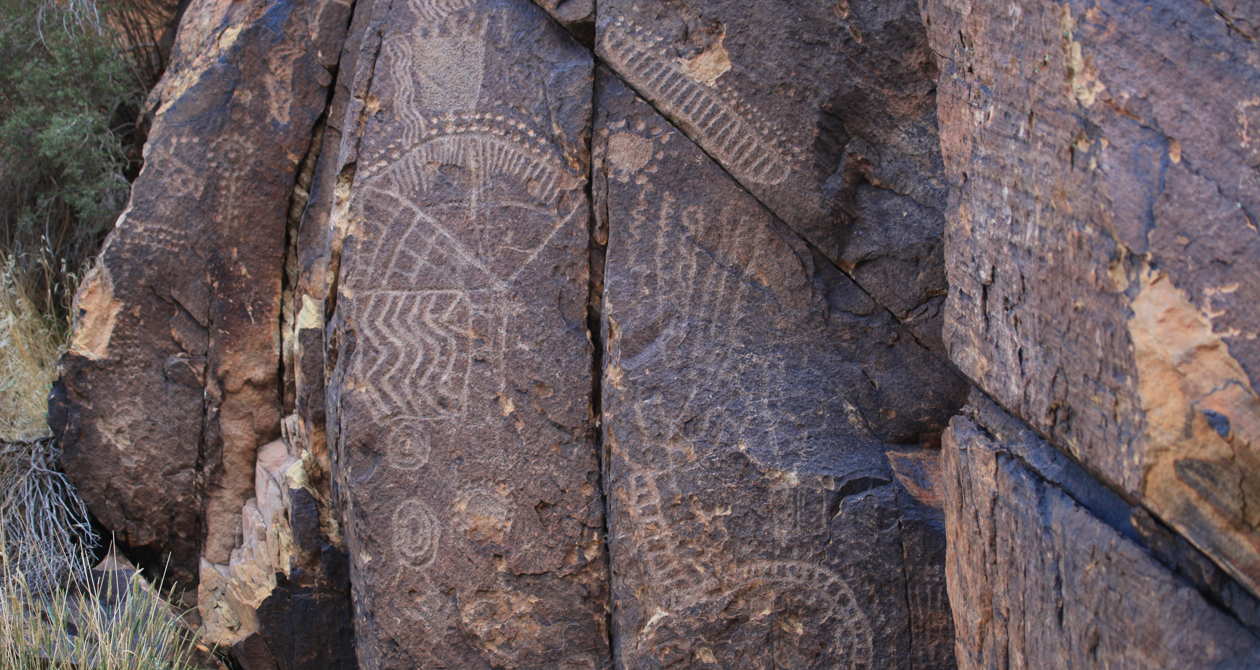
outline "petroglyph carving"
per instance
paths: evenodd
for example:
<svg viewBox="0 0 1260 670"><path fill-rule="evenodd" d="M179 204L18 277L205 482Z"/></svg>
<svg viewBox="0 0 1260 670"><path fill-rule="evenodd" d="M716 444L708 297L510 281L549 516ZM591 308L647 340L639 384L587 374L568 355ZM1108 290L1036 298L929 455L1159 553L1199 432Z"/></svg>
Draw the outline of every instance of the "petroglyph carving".
<svg viewBox="0 0 1260 670"><path fill-rule="evenodd" d="M577 198L565 213L562 195L579 187L581 178L562 168L546 141L527 125L500 115L468 112L426 117L418 144L407 150L390 150L367 174L366 201L374 214L363 218L359 252L352 261L372 272L347 272L347 285L357 292L354 309L363 328L355 360L357 377L374 381L371 392L381 398L380 416L402 415L425 421L464 417L472 361L488 361L502 384L502 361L509 303L503 292L580 208Z"/></svg>
<svg viewBox="0 0 1260 670"><path fill-rule="evenodd" d="M410 4L411 9L422 23L426 22L431 23L440 21L450 15L468 8L477 3L478 0L413 0Z"/></svg>
<svg viewBox="0 0 1260 670"><path fill-rule="evenodd" d="M468 391L468 375L473 344L469 337L471 319L467 293L462 291L409 291L384 290L371 292L361 297L362 350L367 354L355 357L358 378L373 380L373 391L381 400L386 415L399 414L423 421L458 417L464 412Z"/></svg>
<svg viewBox="0 0 1260 670"><path fill-rule="evenodd" d="M395 594L403 601L399 610L407 620L405 624L418 624L431 628L440 628L440 622L454 614L453 605L440 591L427 576L417 576L411 566L399 565L396 577L387 588L386 592Z"/></svg>
<svg viewBox="0 0 1260 670"><path fill-rule="evenodd" d="M685 397L665 402L663 407L650 407L650 417L637 407L642 422L650 421L671 435L683 433L711 444L734 441L766 417L764 411L730 412L708 401L717 383L727 386L735 379L751 393L737 397L738 402L757 404L768 388L761 382L768 372L765 357L742 356L738 330L728 328L728 316L752 309L751 299L765 288L749 272L761 263L761 254L772 245L748 236L756 234L755 226L744 223L738 211L729 209L713 214L698 206L679 207L673 195L646 188L640 194L634 215L637 229L655 237L637 242L654 249L654 271L649 274L650 298L642 302L646 308L659 312L660 333L646 346L625 352L620 365L631 371L665 355L679 363L679 373L691 378Z"/></svg>
<svg viewBox="0 0 1260 670"><path fill-rule="evenodd" d="M1237 131L1241 148L1246 152L1248 164L1254 167L1260 164L1260 121L1260 97L1254 97L1240 101L1236 106L1236 113L1238 125ZM1174 159L1174 163L1180 160L1179 149L1178 154Z"/></svg>
<svg viewBox="0 0 1260 670"><path fill-rule="evenodd" d="M453 113L475 109L480 95L484 70L484 53L486 42L484 35L432 35L417 39L410 35L397 35L386 40L384 47L386 58L395 63L388 71L397 91L396 113L404 125L402 136L407 146L414 146L420 142L427 128L426 114Z"/></svg>
<svg viewBox="0 0 1260 670"><path fill-rule="evenodd" d="M609 363L608 389L633 384L632 402L616 410L633 428L617 437L635 444L618 452L627 462L614 509L615 532L625 532L635 570L633 589L647 613L636 624L651 653L672 648L672 636L687 628L695 610L726 612L719 617L771 642L764 649L710 650L718 665L731 667L733 659L723 655L750 654L775 667L810 667L825 657L829 667L872 667L874 639L887 637L889 623L870 614L875 597L857 592L831 566L838 561L825 538L832 521L835 492L828 479L766 467L757 483L768 499L756 533L747 531L747 516L725 504L726 476L715 476L714 461L734 452L783 469L802 442L832 434L836 418L791 415L820 395L816 387L801 402L784 404L780 396L800 383L792 378L802 367L793 330L782 335L771 325L763 339L731 324L752 313L770 321L799 313L792 296L808 292L808 285L784 285L784 263L800 257L775 231L772 219L756 207L696 205L655 177L640 181L635 174L654 170L663 159L658 133L633 119L607 126L605 151L607 173L635 198L618 244L637 251L636 263L615 276L631 285L618 288L635 296L632 304L612 313L622 322ZM739 553L734 566L714 556L714 546ZM765 624L767 611L783 626Z"/></svg>
<svg viewBox="0 0 1260 670"><path fill-rule="evenodd" d="M439 544L441 529L437 518L420 499L412 498L402 502L394 513L392 521L393 545L395 550L413 570L427 568L435 560Z"/></svg>
<svg viewBox="0 0 1260 670"><path fill-rule="evenodd" d="M157 178L165 185L161 197L165 199L182 199L190 203L194 201L210 203L206 212L217 211L224 220L232 220L240 204L240 190L248 186L248 181L238 174L239 166L246 164L245 157L252 155L252 147L247 146L243 139L232 136L224 136L214 141L208 149L188 141L178 141L161 156L161 162L145 169L157 171ZM142 259L145 264L152 263L152 259L185 252L191 241L200 231L184 222L177 223L163 220L132 218L128 209L120 221L119 229L131 228L131 238L121 249L128 258ZM195 151L199 154L208 154L218 168L216 178L207 179L204 166L195 167L180 159L183 151Z"/></svg>
<svg viewBox="0 0 1260 670"><path fill-rule="evenodd" d="M582 178L565 165L548 138L526 123L503 114L465 111L423 115L417 123L425 130L413 142L392 146L369 168L368 177L388 174L401 193L424 193L435 185L431 180L435 166L459 166L475 170L480 180L470 185L484 189L497 178L510 177L542 206L555 206L562 191L579 187ZM466 194L473 200L478 193L474 191Z"/></svg>
<svg viewBox="0 0 1260 670"><path fill-rule="evenodd" d="M387 458L391 466L401 471L413 471L427 465L430 457L431 449L422 419L418 417L407 417L396 420L391 426L391 433L392 443L387 450Z"/></svg>
<svg viewBox="0 0 1260 670"><path fill-rule="evenodd" d="M513 78L491 73L504 59L488 50L519 34L521 11L545 21L541 11L527 4L460 0L411 1L409 14L382 44L380 106L364 139L345 216L347 234L337 304L347 354L342 360L345 413L373 425L363 431L364 461L389 467L372 486L386 494L420 476L430 486L391 515L389 557L359 571L361 582L387 582L382 607L369 607L390 617L377 639L400 659L396 667L463 667L479 657L506 667L554 667L556 658L534 659L581 636L567 618L550 628L547 619L583 603L556 605L549 590L534 585L577 578L569 575L515 572L561 563L565 546L520 549L514 536L560 526L526 504L518 513L511 496L536 484L500 485L493 467L520 461L515 445L545 461L537 434L550 434L549 424L534 430L531 416L504 418L493 405L510 379L532 373L533 360L507 369L543 317L531 321L522 314L544 298L582 304L582 292L556 296L552 287L583 280L575 274L586 257L585 145L556 138L559 133L581 132L583 122L532 116L565 113L533 90L516 104L502 100ZM375 507L354 519L367 543L377 536ZM488 600L482 596L502 588L506 599ZM539 359L543 374L551 375L555 365ZM516 581L530 585L527 592L510 591ZM499 89L492 103L487 97L496 82ZM548 40L569 39L559 32Z"/></svg>
<svg viewBox="0 0 1260 670"><path fill-rule="evenodd" d="M656 102L668 113L697 134L702 144L733 174L759 184L774 185L786 179L790 171L787 158L780 150L775 135L747 106L692 76L687 63L662 56L662 41L623 17L618 17L607 23L600 36L600 50L618 72L650 99Z"/></svg>
<svg viewBox="0 0 1260 670"><path fill-rule="evenodd" d="M652 267L643 274L646 289L636 307L645 311L636 320L656 327L623 342L616 364L627 373L664 367L687 380L674 388L683 389L680 395L644 395L629 410L639 434L650 446L634 457L633 473L624 485L630 505L624 511L643 535L635 539L640 559L660 602L680 606L714 591L719 579L702 560L683 561L675 516L715 514L712 510L679 507L678 492L694 488L682 485L682 480L703 476L705 454L747 443L763 444L772 439L774 420L764 399L770 388L763 382L773 364L763 356L748 356L737 332L729 327L729 315L756 310L754 299L766 290L753 274L762 262L762 254L774 246L749 236L758 228L733 208L715 214L697 206L679 206L675 195L646 185L640 188L629 228L635 246L652 251ZM622 131L622 144L639 152L634 133ZM730 394L730 404L714 400Z"/></svg>
<svg viewBox="0 0 1260 670"><path fill-rule="evenodd" d="M795 561L759 561L735 568L732 576L763 598L761 608L772 607L776 613L786 613L809 622L811 628L831 627L828 636L832 640L828 655L836 668L871 668L874 656L872 626L848 583L835 572L810 563ZM778 667L809 667L807 659L800 658L800 647L796 639L801 633L779 628L770 651Z"/></svg>
<svg viewBox="0 0 1260 670"><path fill-rule="evenodd" d="M309 46L287 43L268 52L267 57L271 76L264 79L263 83L267 92L267 104L271 116L277 123L288 124L291 118L292 97L288 93L292 89L295 72L295 62L307 53Z"/></svg>
<svg viewBox="0 0 1260 670"><path fill-rule="evenodd" d="M151 159L144 169L158 172L158 180L164 185L163 198L185 198L196 199L200 198L207 182L203 173L181 159L184 155L195 155L186 153L201 145L192 141L184 140L176 140L168 145L170 149L160 156Z"/></svg>
<svg viewBox="0 0 1260 670"><path fill-rule="evenodd" d="M638 558L650 575L651 587L667 608L685 606L695 602L702 594L711 590L713 585L713 576L702 567L689 564L681 560L677 550L678 540L664 509L670 496L662 495L662 491L676 491L677 475L667 470L640 468L632 475L628 485L631 507L624 511L633 519L632 526L642 530L645 535L635 541L639 548Z"/></svg>

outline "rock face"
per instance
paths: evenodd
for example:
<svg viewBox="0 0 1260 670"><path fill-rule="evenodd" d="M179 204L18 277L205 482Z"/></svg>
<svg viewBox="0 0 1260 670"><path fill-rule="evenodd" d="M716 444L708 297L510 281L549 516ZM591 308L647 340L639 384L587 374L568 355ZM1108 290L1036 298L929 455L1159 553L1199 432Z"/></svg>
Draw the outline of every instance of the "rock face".
<svg viewBox="0 0 1260 670"><path fill-rule="evenodd" d="M78 319L55 416L71 473L99 519L140 563L193 585L203 634L245 668L924 668L1253 666L1260 663L1260 547L1256 506L1260 401L1256 396L1257 206L1257 24L1243 3L1097 0L1005 5L958 0L751 3L732 0L196 0L184 12L172 65L155 93L152 131L130 206L77 296Z"/></svg>
<svg viewBox="0 0 1260 670"><path fill-rule="evenodd" d="M1159 561L1127 524L1131 509L1111 493L1092 490L1088 475L982 396L963 415L954 419L944 441L946 515L952 544L948 562L950 600L958 628L958 663L963 668L1042 667L1190 667L1245 668L1260 664L1260 640L1253 622L1250 630Z"/></svg>
<svg viewBox="0 0 1260 670"><path fill-rule="evenodd" d="M145 166L133 188L131 202L77 298L74 339L63 367L68 405L62 430L67 469L101 521L135 554L159 570L169 554L172 574L185 584L193 583L200 559L225 565L241 534L241 509L253 495L257 450L280 434L278 319L285 247L286 215L298 165L310 145L312 127L323 109L346 11L336 2L205 2L191 6L168 73L153 99L156 111L145 153Z"/></svg>
<svg viewBox="0 0 1260 670"><path fill-rule="evenodd" d="M956 0L925 2L935 50L942 56L940 111L945 162L959 189L947 236L951 291L945 336L954 362L995 399L1182 533L1256 593L1260 593L1260 561L1255 498L1260 475L1260 401L1254 392L1260 369L1257 258L1260 254L1260 172L1254 132L1260 57L1245 21L1207 3L1156 2L1139 6L1120 1L1039 3L1015 10Z"/></svg>
<svg viewBox="0 0 1260 670"><path fill-rule="evenodd" d="M683 0L676 2L602 1L598 4L596 53L646 100L680 128L744 188L833 263L843 268L870 294L925 341L939 348L940 309L945 291L941 238L946 193L935 123L934 66L914 0L862 0L784 5L733 0Z"/></svg>
<svg viewBox="0 0 1260 670"><path fill-rule="evenodd" d="M945 239L950 288L944 338L953 362L1010 415L979 394L967 418L955 419L946 447L951 589L961 667L1121 666L1126 667L1249 667L1256 664L1256 598L1260 590L1260 549L1253 500L1260 471L1260 404L1254 391L1260 356L1256 341L1259 176L1250 128L1260 70L1249 11L1238 4L1090 2L1028 3L1007 7L961 0L925 0L924 17L941 65L939 106L942 152L955 189Z"/></svg>
<svg viewBox="0 0 1260 670"><path fill-rule="evenodd" d="M614 632L625 667L910 667L914 657L933 667L948 666L950 634L939 562L941 531L903 525L904 513L926 514L896 481L884 453L890 442L913 443L940 430L951 411L957 384L948 367L916 342L854 283L820 257L616 77L604 71L599 81L596 181L607 244L603 299L604 334L603 419L610 499L609 538L613 570ZM912 543L936 542L926 553L908 553Z"/></svg>
<svg viewBox="0 0 1260 670"><path fill-rule="evenodd" d="M352 563L360 663L371 668L460 667L607 667L607 584L599 471L593 437L591 345L586 332L590 203L587 198L592 62L590 54L528 2L376 4L368 21L380 38L361 47L375 50L368 119L363 128L346 217L333 331L336 365L328 393L336 472Z"/></svg>
<svg viewBox="0 0 1260 670"><path fill-rule="evenodd" d="M339 2L231 2L206 0L189 6L168 72L150 100L155 109L142 172L134 185L130 204L77 297L75 337L64 363L65 406L59 409L66 468L95 514L125 548L153 574L166 574L184 587L197 586L207 638L229 646L258 632L255 612L300 551L291 526L302 522L288 497L304 487L300 452L289 453L281 438L280 317L289 207L300 165L312 145L312 131L324 108L349 10ZM314 645L319 656L330 657L329 645L346 639L335 628Z"/></svg>

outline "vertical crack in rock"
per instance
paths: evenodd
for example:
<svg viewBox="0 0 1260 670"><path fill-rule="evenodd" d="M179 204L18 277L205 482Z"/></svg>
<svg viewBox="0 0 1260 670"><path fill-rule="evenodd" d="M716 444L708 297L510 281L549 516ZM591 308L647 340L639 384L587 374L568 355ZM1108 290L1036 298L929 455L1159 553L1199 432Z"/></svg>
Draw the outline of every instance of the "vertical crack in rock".
<svg viewBox="0 0 1260 670"><path fill-rule="evenodd" d="M379 54L381 26L369 23L375 3L361 0L346 6L341 27L348 39L331 53L336 63L328 69L335 75L327 93L325 114L311 152L318 156L308 180L308 193L295 192L289 278L283 347L286 375L284 433L285 457L279 479L286 511L287 554L266 599L257 605L258 633L236 644L233 655L245 668L278 666L297 669L350 668L357 667L354 619L348 554L340 520L329 437L338 431L329 429L325 403L326 377L330 366L325 343L326 322L335 307L328 295L336 290L343 218L353 182L360 130L352 124L366 122L365 103L370 93Z"/></svg>
<svg viewBox="0 0 1260 670"><path fill-rule="evenodd" d="M228 427L210 440L242 441L240 422L259 406L271 406L275 423L266 436L249 440L259 446L230 460L228 450L223 451L223 477L239 479L243 492L207 503L207 520L236 529L226 558L220 556L211 527L203 557L198 596L203 636L216 644L231 648L236 659L248 667L341 668L351 662L353 642L348 624L338 621L349 616L345 558L334 533L320 532L328 495L320 491L327 478L316 460L307 433L294 414L297 365L294 335L303 317L297 295L300 222L309 198L335 84L339 54L354 8L347 3L329 2L311 8L304 17L308 22L297 35L301 43L276 50L308 59L299 75L319 84L309 97L302 144L288 150L296 170L288 191L274 287L277 292L267 313L274 316L276 329L269 336L274 377L269 384L249 384L255 393L233 392L230 379L223 384L224 400L217 413L218 424ZM247 352L234 328L224 329L223 350L237 356ZM284 97L283 84L264 83L269 95ZM243 291L221 283L216 289L231 297ZM246 308L250 323L262 322L262 313ZM306 637L306 628L324 629L324 636ZM206 416L214 417L214 385L209 385L211 406ZM256 282L260 273L252 268L244 280ZM225 353L210 360L229 359ZM257 416L247 422L259 426ZM262 366L262 358L249 364ZM262 395L274 396L269 404Z"/></svg>
<svg viewBox="0 0 1260 670"><path fill-rule="evenodd" d="M308 0L276 6L261 2L195 3L185 15L172 61L152 97L156 110L145 152L145 166L133 186L130 203L100 255L94 282L109 281L115 310L103 315L92 281L85 285L75 342L98 344L85 351L71 350L64 361L66 406L59 432L66 452L65 467L96 515L146 567L161 574L169 553L171 578L186 587L198 586L198 572L226 567L241 531L241 509L253 490L256 451L279 434L278 326L285 247L285 207L315 119L321 114L327 75L317 49L340 38L317 23L342 6L332 1Z"/></svg>
<svg viewBox="0 0 1260 670"><path fill-rule="evenodd" d="M608 229L606 206L607 183L603 168L604 156L595 143L596 118L598 114L599 82L597 77L590 86L592 117L587 136L587 151L591 158L586 190L590 209L589 254L588 266L589 280L586 326L592 347L591 396L593 443L598 465L600 502L603 526L601 530L606 574L611 578L613 569L609 544L609 490L611 486L603 437L603 384L605 340L602 317L604 294L603 280L605 271ZM593 45L595 26L596 0L531 0L547 12L555 22L587 49L594 63L598 62ZM605 633L608 637L609 667L616 667L616 631L614 625L616 602L609 597L606 610Z"/></svg>
<svg viewBox="0 0 1260 670"><path fill-rule="evenodd" d="M905 607L912 619L915 614L911 596L911 581L912 565L907 546L906 535L907 531L902 520L898 519L897 523L898 535L901 540L901 566ZM908 639L906 659L909 670L915 670L917 659L912 650L916 650L915 641L915 626L908 626Z"/></svg>
<svg viewBox="0 0 1260 670"><path fill-rule="evenodd" d="M613 571L609 541L609 490L612 485L604 441L603 399L605 336L603 329L604 276L606 271L608 228L607 211L601 208L606 205L607 186L602 148L597 148L595 141L599 81L596 77L591 87L592 124L587 137L588 151L591 156L587 187L588 202L590 207L589 260L590 280L588 294L587 331L592 341L591 393L595 452L598 458L600 500L602 511L602 540L606 570L610 581ZM614 625L616 601L609 597L605 626L609 647L609 667L616 667L616 631Z"/></svg>

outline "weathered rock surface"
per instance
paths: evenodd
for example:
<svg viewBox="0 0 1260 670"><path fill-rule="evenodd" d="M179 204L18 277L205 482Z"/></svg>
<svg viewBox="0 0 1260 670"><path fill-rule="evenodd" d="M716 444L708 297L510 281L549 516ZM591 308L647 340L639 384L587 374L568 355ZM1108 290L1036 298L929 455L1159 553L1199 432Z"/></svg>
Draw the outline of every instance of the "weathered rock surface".
<svg viewBox="0 0 1260 670"><path fill-rule="evenodd" d="M962 388L951 369L912 337L854 283L815 253L682 134L614 76L601 70L597 98L595 195L607 246L603 299L605 352L602 387L616 650L623 667L945 667L951 663L948 607L944 599L940 521L911 492L930 500L931 483L902 487L889 464L888 443L915 444L933 439L954 409ZM908 471L916 458L935 458L932 451L911 448L901 455Z"/></svg>
<svg viewBox="0 0 1260 670"><path fill-rule="evenodd" d="M62 412L66 467L95 513L128 549L160 573L169 554L171 574L185 585L194 583L199 561L226 565L241 536L243 507L254 494L256 450L280 435L278 334L281 280L284 264L286 214L298 164L309 148L312 127L323 108L346 19L346 8L338 2L313 0L283 3L204 1L191 5L170 68L154 96L156 111L143 170L133 188L131 202L76 299L77 328L63 369L67 403Z"/></svg>
<svg viewBox="0 0 1260 670"><path fill-rule="evenodd" d="M940 309L945 290L941 240L946 192L935 122L935 70L915 0L853 0L812 3L751 3L740 0L683 0L675 2L601 1L598 6L596 48L602 60L714 158L736 181L853 278L884 307L909 324L920 339L939 347Z"/></svg>
<svg viewBox="0 0 1260 670"><path fill-rule="evenodd" d="M950 668L1009 667L1247 667L1260 664L1260 410L1257 324L1260 175L1257 18L1242 2L1079 0L1002 6L965 0L874 0L780 4L713 0L195 0L184 13L171 67L153 96L153 127L130 206L77 297L78 318L57 413L69 469L97 516L141 563L195 585L203 634L247 670L339 668ZM945 353L988 395L967 386Z"/></svg>
<svg viewBox="0 0 1260 670"><path fill-rule="evenodd" d="M1083 473L1073 474L1075 465L987 400L977 397L964 416L955 417L944 439L944 493L950 549L947 565L950 597L957 629L957 657L960 668L1055 667L1193 668L1247 668L1260 663L1260 637L1231 614L1208 601L1196 588L1153 557L1129 524L1128 506Z"/></svg>
<svg viewBox="0 0 1260 670"><path fill-rule="evenodd" d="M288 227L300 165L310 163L313 129L324 108L349 17L349 6L332 0L275 3L204 0L188 6L169 69L151 97L153 123L145 150L145 166L133 187L131 201L77 297L75 338L64 362L65 403L58 409L67 470L99 519L147 570L196 590L203 635L209 643L240 649L247 668L339 668L352 642L345 558L309 500L322 495L308 474L319 470L307 450L282 434L281 310ZM262 623L258 616L272 598L301 603ZM307 636L312 623L321 623L320 635Z"/></svg>
<svg viewBox="0 0 1260 670"><path fill-rule="evenodd" d="M586 330L590 206L586 194L592 82L592 56L538 8L520 0L359 4L356 78L345 104L366 119L356 128L354 176L344 182L345 211L332 216L344 239L339 255L331 347L337 357L328 388L328 429L351 562L359 663L367 668L607 668L607 578L598 462L593 440L591 349Z"/></svg>
<svg viewBox="0 0 1260 670"><path fill-rule="evenodd" d="M1184 535L1252 590L1260 594L1260 504L1260 398L1254 393L1260 369L1260 264L1260 235L1255 224L1260 207L1260 154L1254 129L1260 116L1260 56L1242 4L1103 1L998 5L964 0L926 0L925 14L942 69L939 97L942 145L948 172L959 187L946 238L950 289L945 339L954 362L995 399Z"/></svg>

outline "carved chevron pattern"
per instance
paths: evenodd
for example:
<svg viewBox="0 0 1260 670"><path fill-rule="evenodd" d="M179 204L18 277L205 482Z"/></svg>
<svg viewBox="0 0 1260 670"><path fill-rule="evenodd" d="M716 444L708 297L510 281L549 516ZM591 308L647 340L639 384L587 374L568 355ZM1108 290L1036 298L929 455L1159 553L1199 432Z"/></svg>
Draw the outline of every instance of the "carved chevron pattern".
<svg viewBox="0 0 1260 670"><path fill-rule="evenodd" d="M361 313L364 321L361 330L363 354L356 357L364 366L358 377L368 381L384 405L384 413L404 415L415 419L428 420L456 417L464 411L467 395L469 356L469 306L465 292L456 290L438 291L379 291L368 293Z"/></svg>

